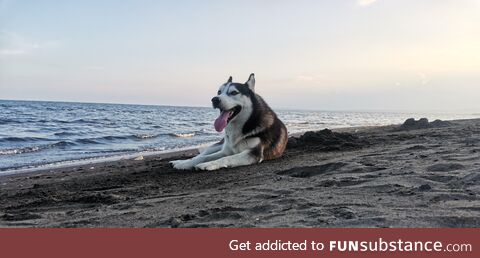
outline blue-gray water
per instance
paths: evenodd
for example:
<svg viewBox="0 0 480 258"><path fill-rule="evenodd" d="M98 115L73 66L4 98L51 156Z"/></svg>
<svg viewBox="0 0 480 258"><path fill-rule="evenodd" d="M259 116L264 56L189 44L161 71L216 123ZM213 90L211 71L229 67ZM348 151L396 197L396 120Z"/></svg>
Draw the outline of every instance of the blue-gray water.
<svg viewBox="0 0 480 258"><path fill-rule="evenodd" d="M222 135L214 131L213 122L218 115L218 111L208 108L137 105L22 101L12 101L0 100L0 172L10 170L28 168L44 165L62 163L71 161L119 156L141 152L145 153L171 150L208 143L220 139ZM474 114L410 113L378 112L345 112L276 110L278 115L285 123L290 133L329 128L375 125L398 124L410 117L427 117L431 119L448 119L471 118Z"/></svg>

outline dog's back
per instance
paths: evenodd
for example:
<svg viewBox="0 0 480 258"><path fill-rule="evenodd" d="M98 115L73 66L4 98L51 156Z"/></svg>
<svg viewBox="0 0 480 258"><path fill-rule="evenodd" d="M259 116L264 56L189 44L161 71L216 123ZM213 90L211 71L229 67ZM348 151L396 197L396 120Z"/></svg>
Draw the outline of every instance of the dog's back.
<svg viewBox="0 0 480 258"><path fill-rule="evenodd" d="M261 97L257 93L252 99L253 111L249 119L245 124L243 130L243 134L250 135L247 137L259 137L261 141L260 145L254 150L253 154L260 158L258 160L269 160L281 157L286 147L288 139L287 129L281 120L277 116L275 113Z"/></svg>

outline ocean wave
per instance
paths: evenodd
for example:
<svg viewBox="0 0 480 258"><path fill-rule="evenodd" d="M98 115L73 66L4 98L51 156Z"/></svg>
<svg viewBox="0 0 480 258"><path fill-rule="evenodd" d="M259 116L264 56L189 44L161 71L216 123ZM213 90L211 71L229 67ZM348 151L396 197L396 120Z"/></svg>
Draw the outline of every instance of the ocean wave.
<svg viewBox="0 0 480 258"><path fill-rule="evenodd" d="M196 134L208 135L211 134L218 134L217 132L212 129L201 128L203 129L195 131Z"/></svg>
<svg viewBox="0 0 480 258"><path fill-rule="evenodd" d="M198 133L203 134L207 134L207 132L199 131L198 132L178 133L156 134L152 134L144 133L140 134L124 135L111 135L99 137L91 138L84 138L75 140L76 143L83 144L98 144L105 143L113 141L130 140L138 141L143 140L147 140L156 138L160 136L170 136L180 138L188 138L196 136Z"/></svg>
<svg viewBox="0 0 480 258"><path fill-rule="evenodd" d="M56 136L70 136L75 135L75 133L63 131L64 132L59 132L53 134Z"/></svg>
<svg viewBox="0 0 480 258"><path fill-rule="evenodd" d="M99 144L103 142L115 141L122 140L142 140L155 138L159 136L158 134L133 134L129 135L111 135L99 137L91 138L85 138L76 140L76 142L83 144Z"/></svg>
<svg viewBox="0 0 480 258"><path fill-rule="evenodd" d="M43 123L47 123L66 124L87 124L98 123L102 123L105 121L111 121L108 119L86 119L82 118L80 119L69 120L57 119L42 119L34 121L31 122Z"/></svg>
<svg viewBox="0 0 480 258"><path fill-rule="evenodd" d="M144 139L155 138L159 136L156 134L137 134L133 136L138 139Z"/></svg>
<svg viewBox="0 0 480 258"><path fill-rule="evenodd" d="M45 148L48 148L61 147L61 148L69 146L75 146L76 144L72 142L68 141L61 141L51 144L47 145L43 145L47 147Z"/></svg>
<svg viewBox="0 0 480 258"><path fill-rule="evenodd" d="M28 147L13 149L8 149L0 150L0 155L12 155L26 153L34 152L42 150L41 149L41 148L37 146L32 146L34 147Z"/></svg>
<svg viewBox="0 0 480 258"><path fill-rule="evenodd" d="M194 137L195 135L195 133L193 132L191 133L172 133L169 135L176 137L183 138L187 138Z"/></svg>
<svg viewBox="0 0 480 258"><path fill-rule="evenodd" d="M33 146L23 147L11 149L0 149L0 155L12 155L28 153L37 152L48 149L59 148L64 148L70 146L76 145L77 144L67 141L61 141L51 144L35 146Z"/></svg>
<svg viewBox="0 0 480 258"><path fill-rule="evenodd" d="M211 122L195 122L193 123L197 126L204 126L211 125Z"/></svg>
<svg viewBox="0 0 480 258"><path fill-rule="evenodd" d="M11 119L6 118L4 119L0 119L0 124L16 123L22 123L22 121Z"/></svg>
<svg viewBox="0 0 480 258"><path fill-rule="evenodd" d="M30 122L43 123L41 124L48 123L65 124L69 123L69 121L64 120L52 119L48 120L44 119L39 119L41 120L35 120L37 121L34 120Z"/></svg>
<svg viewBox="0 0 480 258"><path fill-rule="evenodd" d="M53 119L53 120L47 122L55 123L66 124L70 123L70 121L57 119Z"/></svg>
<svg viewBox="0 0 480 258"><path fill-rule="evenodd" d="M92 123L96 123L97 121L86 119L78 119L69 121L67 122L71 123L84 123L88 124Z"/></svg>
<svg viewBox="0 0 480 258"><path fill-rule="evenodd" d="M26 142L41 141L48 140L48 139L37 137L3 137L5 138L0 138L0 142Z"/></svg>
<svg viewBox="0 0 480 258"><path fill-rule="evenodd" d="M76 143L83 144L101 144L101 143L93 139L85 138L83 139L79 139L75 140Z"/></svg>
<svg viewBox="0 0 480 258"><path fill-rule="evenodd" d="M109 135L110 136L105 136L97 138L95 138L93 139L104 140L112 141L115 140L123 140L127 139L132 138L132 135L117 136L113 136Z"/></svg>

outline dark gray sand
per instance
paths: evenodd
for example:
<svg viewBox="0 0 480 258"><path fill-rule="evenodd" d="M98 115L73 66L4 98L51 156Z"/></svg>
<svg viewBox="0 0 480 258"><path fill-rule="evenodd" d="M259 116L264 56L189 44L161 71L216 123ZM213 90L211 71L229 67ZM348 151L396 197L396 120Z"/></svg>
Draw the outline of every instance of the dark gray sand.
<svg viewBox="0 0 480 258"><path fill-rule="evenodd" d="M480 227L480 119L452 121L448 124L410 127L393 126L370 128L357 128L309 133L291 142L283 158L253 166L219 170L214 172L176 171L167 163L171 156L151 156L139 161L133 159L49 170L33 173L0 177L0 227L7 227ZM193 155L191 151L176 155Z"/></svg>

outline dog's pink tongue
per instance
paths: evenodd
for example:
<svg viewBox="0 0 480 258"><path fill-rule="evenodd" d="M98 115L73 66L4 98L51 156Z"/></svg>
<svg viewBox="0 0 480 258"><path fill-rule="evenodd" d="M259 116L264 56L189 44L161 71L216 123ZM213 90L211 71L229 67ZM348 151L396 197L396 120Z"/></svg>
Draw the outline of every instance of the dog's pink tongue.
<svg viewBox="0 0 480 258"><path fill-rule="evenodd" d="M221 111L221 112L218 118L215 120L214 125L216 131L219 132L223 131L223 130L227 125L228 120L230 112L228 111Z"/></svg>

